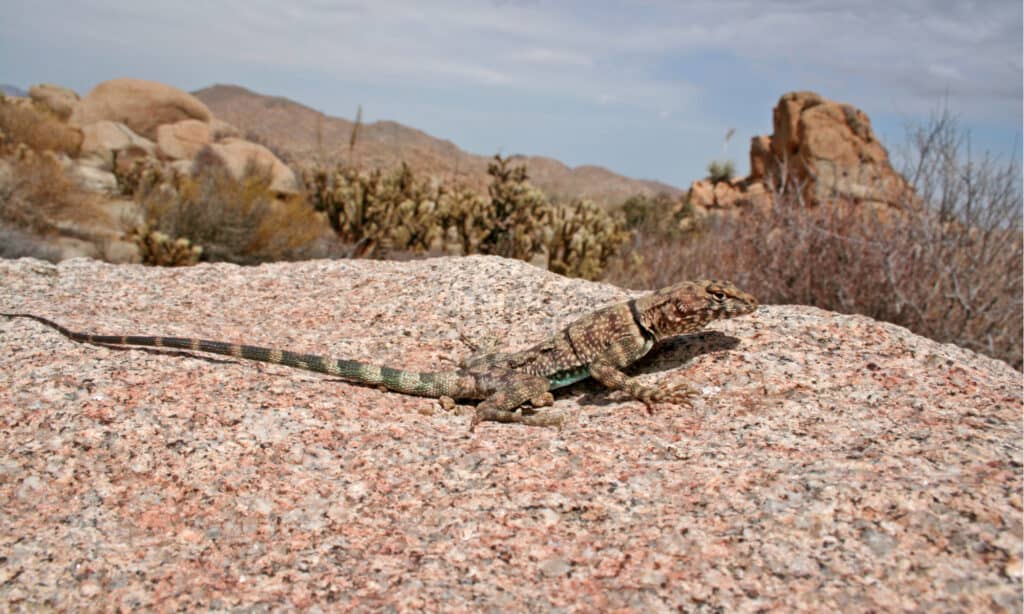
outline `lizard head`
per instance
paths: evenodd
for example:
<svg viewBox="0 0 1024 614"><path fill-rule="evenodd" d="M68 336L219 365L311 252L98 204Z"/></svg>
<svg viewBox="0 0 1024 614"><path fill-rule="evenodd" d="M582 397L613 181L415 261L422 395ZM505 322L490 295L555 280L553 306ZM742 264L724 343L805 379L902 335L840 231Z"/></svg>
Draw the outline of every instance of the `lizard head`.
<svg viewBox="0 0 1024 614"><path fill-rule="evenodd" d="M654 334L657 340L694 332L701 329L710 321L729 318L751 313L757 308L758 302L756 298L740 290L728 281L701 280L681 283L660 289L636 300L636 308L642 325Z"/></svg>

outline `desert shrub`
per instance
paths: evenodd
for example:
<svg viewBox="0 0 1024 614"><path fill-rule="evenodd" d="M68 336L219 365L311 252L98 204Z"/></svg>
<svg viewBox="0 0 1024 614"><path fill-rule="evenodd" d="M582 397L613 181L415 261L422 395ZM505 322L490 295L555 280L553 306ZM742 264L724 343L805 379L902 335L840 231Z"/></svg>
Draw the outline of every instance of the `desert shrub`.
<svg viewBox="0 0 1024 614"><path fill-rule="evenodd" d="M50 151L74 157L78 155L83 139L82 131L63 122L50 111L23 100L16 100L0 95L0 154L5 148L9 154L18 144L23 144L37 152Z"/></svg>
<svg viewBox="0 0 1024 614"><path fill-rule="evenodd" d="M124 173L124 186L134 191L133 196L142 206L146 222L135 233L146 263L164 265L190 264L198 260L234 262L244 264L309 257L314 246L324 234L323 219L309 207L301 196L280 197L269 189L271 178L266 169L252 164L238 180L225 168L200 152L191 175L176 174L163 167L153 167L153 161L138 160L134 168Z"/></svg>
<svg viewBox="0 0 1024 614"><path fill-rule="evenodd" d="M707 166L708 178L712 183L727 182L731 180L735 175L735 163L731 160L714 160Z"/></svg>
<svg viewBox="0 0 1024 614"><path fill-rule="evenodd" d="M547 259L553 264L552 269L570 275L595 277L626 238L618 218L589 203L554 205L537 189L529 183L525 167L510 164L508 160L496 155L488 170L492 178L486 198L457 183L417 179L406 164L391 172L376 170L366 172L342 165L331 171L320 168L306 171L304 180L310 199L318 211L324 212L331 226L342 241L355 246L353 253L360 256L392 256L397 253L445 253L455 255L482 253L534 261Z"/></svg>
<svg viewBox="0 0 1024 614"><path fill-rule="evenodd" d="M675 198L664 192L651 196L637 194L624 201L618 208L627 228L645 236L660 235L667 235L671 237L679 237L695 223L693 209L685 198Z"/></svg>
<svg viewBox="0 0 1024 614"><path fill-rule="evenodd" d="M609 280L633 287L658 287L683 279L714 277L731 279L766 303L808 304L844 313L857 313L905 326L916 333L944 342L951 342L1003 359L1020 370L1022 363L1022 298L1024 279L1020 170L1017 160L971 159L966 150L964 136L947 116L915 131L906 174L921 200L908 199L901 207L884 208L839 202L810 208L802 205L795 193L776 194L771 209L746 211L743 215L709 217L684 241L638 234L631 247L637 257L612 271Z"/></svg>
<svg viewBox="0 0 1024 614"><path fill-rule="evenodd" d="M87 222L103 214L99 207L99 197L81 187L73 178L69 177L54 153L49 151L38 153L24 144L19 144L14 153L0 160L0 222L6 226L39 235L56 234L59 222Z"/></svg>

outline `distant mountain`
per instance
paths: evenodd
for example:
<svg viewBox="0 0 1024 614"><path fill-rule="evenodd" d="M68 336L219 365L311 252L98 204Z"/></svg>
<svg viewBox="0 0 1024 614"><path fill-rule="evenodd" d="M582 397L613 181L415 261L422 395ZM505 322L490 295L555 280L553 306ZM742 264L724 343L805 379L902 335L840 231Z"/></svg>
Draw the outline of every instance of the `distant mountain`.
<svg viewBox="0 0 1024 614"><path fill-rule="evenodd" d="M302 166L320 160L330 164L348 160L353 123L347 119L329 116L286 98L262 95L238 86L215 85L192 93L209 107L216 116L234 125L248 138L265 143L290 162ZM392 168L405 161L418 173L455 177L479 189L485 187L489 180L486 170L490 156L475 155L462 150L453 143L393 121L379 121L361 125L353 157L364 168ZM554 159L536 156L514 156L527 165L530 181L555 199L588 198L605 205L616 204L635 194L653 195L661 191L676 195L682 193L679 188L653 181L628 178L598 166L583 166L572 168Z"/></svg>
<svg viewBox="0 0 1024 614"><path fill-rule="evenodd" d="M28 92L16 86L8 84L0 84L0 93L10 96L21 97L28 97Z"/></svg>

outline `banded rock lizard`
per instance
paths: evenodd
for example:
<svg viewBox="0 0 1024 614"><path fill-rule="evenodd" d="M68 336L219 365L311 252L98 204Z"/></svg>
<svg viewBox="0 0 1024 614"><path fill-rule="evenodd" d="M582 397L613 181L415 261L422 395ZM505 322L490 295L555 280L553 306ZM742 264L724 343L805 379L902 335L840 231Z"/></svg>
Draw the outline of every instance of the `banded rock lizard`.
<svg viewBox="0 0 1024 614"><path fill-rule="evenodd" d="M455 399L479 401L470 429L484 420L540 426L562 425L560 416L516 410L528 402L536 409L553 404L552 391L591 377L610 389L623 390L649 407L661 403L688 405L696 392L686 384L663 388L649 387L622 372L665 339L698 331L711 321L749 314L758 307L757 299L724 281L705 280L679 283L625 302L604 307L569 324L566 328L530 348L516 352L482 352L463 361L456 369L431 372L418 372L363 362L242 344L181 337L102 335L72 331L44 317L22 313L2 313L7 317L29 318L51 327L74 341L117 346L140 346L191 350L277 364L338 376L353 383L382 387L395 392L441 399L442 405L453 406Z"/></svg>

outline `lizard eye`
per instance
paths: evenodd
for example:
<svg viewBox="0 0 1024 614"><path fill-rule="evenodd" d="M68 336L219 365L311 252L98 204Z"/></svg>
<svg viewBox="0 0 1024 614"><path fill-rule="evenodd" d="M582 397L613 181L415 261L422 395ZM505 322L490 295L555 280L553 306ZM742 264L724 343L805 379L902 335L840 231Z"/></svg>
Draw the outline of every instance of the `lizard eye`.
<svg viewBox="0 0 1024 614"><path fill-rule="evenodd" d="M726 299L726 294L720 291L717 291L712 293L713 298L717 301L722 302Z"/></svg>

